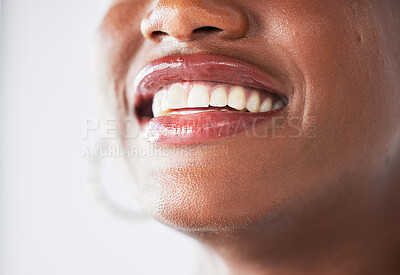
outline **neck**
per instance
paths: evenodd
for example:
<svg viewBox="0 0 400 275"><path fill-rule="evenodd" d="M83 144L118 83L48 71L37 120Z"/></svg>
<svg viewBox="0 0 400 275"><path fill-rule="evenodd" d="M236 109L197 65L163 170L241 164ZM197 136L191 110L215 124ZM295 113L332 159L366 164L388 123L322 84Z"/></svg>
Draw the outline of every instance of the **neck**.
<svg viewBox="0 0 400 275"><path fill-rule="evenodd" d="M280 244L270 245L269 238L265 238L256 244L252 243L243 244L242 249L236 247L231 250L231 246L215 248L225 261L233 275L252 274L256 275L267 274L389 274L397 274L400 270L399 261L400 257L399 250L400 245L399 234L400 226L381 219L366 220L362 223L350 227L337 228L333 232L326 229L329 225L325 224L320 227L321 232L317 232L312 229L303 231L289 237L285 240L281 239ZM387 225L385 229L380 228L371 224Z"/></svg>

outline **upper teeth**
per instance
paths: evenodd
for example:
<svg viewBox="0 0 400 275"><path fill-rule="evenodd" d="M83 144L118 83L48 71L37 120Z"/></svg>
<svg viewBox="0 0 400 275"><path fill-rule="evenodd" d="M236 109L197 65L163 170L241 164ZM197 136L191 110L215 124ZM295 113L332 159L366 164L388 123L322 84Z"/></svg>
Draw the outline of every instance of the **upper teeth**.
<svg viewBox="0 0 400 275"><path fill-rule="evenodd" d="M219 87L215 89L214 90L211 95L210 100L210 106L217 107L224 107L228 104L227 95L226 89L223 87Z"/></svg>
<svg viewBox="0 0 400 275"><path fill-rule="evenodd" d="M157 117L175 109L192 108L206 108L210 106L217 107L223 107L228 106L237 110L242 110L246 109L250 112L266 112L282 108L285 104L282 99L272 94L267 93L239 86L220 85L216 86L209 85L206 83L201 83L197 82L193 83L183 82L185 83L176 83L157 92L154 96L152 108L154 116Z"/></svg>

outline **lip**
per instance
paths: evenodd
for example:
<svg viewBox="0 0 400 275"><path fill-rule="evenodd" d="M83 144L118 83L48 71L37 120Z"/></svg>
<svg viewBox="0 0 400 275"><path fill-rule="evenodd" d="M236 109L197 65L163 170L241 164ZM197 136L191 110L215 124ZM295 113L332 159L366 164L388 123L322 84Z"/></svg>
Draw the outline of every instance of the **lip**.
<svg viewBox="0 0 400 275"><path fill-rule="evenodd" d="M135 107L139 106L144 99L152 98L155 92L165 86L176 82L197 81L217 82L234 85L238 85L261 90L275 94L287 100L288 96L272 76L255 65L233 58L219 55L198 54L194 55L180 55L168 56L155 60L142 69L138 74L135 80ZM268 124L272 119L282 113L287 107L281 109L264 113L250 113L234 111L225 111L215 110L187 115L168 115L150 119L142 124L147 134L148 141L159 144L172 145L185 145L198 144L222 138L233 137L243 132L249 132L262 125Z"/></svg>

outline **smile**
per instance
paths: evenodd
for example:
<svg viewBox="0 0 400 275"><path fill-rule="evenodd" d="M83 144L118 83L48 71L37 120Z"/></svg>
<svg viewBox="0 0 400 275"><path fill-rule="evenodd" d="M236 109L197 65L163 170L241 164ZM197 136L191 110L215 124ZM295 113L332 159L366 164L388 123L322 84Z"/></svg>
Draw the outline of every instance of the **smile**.
<svg viewBox="0 0 400 275"><path fill-rule="evenodd" d="M135 113L142 127L146 132L148 141L155 143L171 145L185 145L198 144L222 138L231 137L245 131L249 131L262 124L266 123L282 112L288 104L287 95L284 95L272 77L257 67L239 60L222 56L210 55L184 55L182 56L168 56L154 61L144 68L137 76L135 82L136 91L135 96Z"/></svg>

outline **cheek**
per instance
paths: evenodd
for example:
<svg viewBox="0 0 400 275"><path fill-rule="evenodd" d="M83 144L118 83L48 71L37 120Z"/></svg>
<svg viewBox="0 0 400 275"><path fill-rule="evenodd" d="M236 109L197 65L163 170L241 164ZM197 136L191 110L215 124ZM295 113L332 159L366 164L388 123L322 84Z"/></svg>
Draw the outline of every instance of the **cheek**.
<svg viewBox="0 0 400 275"><path fill-rule="evenodd" d="M139 50L144 40L140 31L140 23L146 8L141 1L136 3L129 1L115 4L108 11L99 29L97 46L101 54L101 58L106 60L106 65L105 69L107 69L109 78L116 82L121 81L125 78L127 73L136 54Z"/></svg>
<svg viewBox="0 0 400 275"><path fill-rule="evenodd" d="M139 26L144 12L146 8L140 0L141 5L132 1L123 1L125 2L116 3L109 9L102 22L95 37L94 50L94 66L95 79L98 85L98 89L100 92L101 104L103 115L113 117L117 115L120 120L124 119L127 115L129 111L126 94L126 81L127 75L136 54L141 48L143 41Z"/></svg>
<svg viewBox="0 0 400 275"><path fill-rule="evenodd" d="M399 97L392 79L387 79L390 74L390 66L384 59L391 55L385 42L387 35L377 8L370 6L367 1L340 1L330 5L322 2L310 1L306 8L298 1L280 1L276 6L272 5L273 15L267 22L269 39L287 50L302 73L305 81L305 97L304 124L314 121L316 125L316 140L304 148L303 154L310 155L314 152L314 156L329 156L322 161L334 169L347 166L349 170L361 171L372 174L381 169L388 150L392 151L397 149L391 147L398 131L400 112L398 107ZM311 152L308 148L314 148Z"/></svg>

